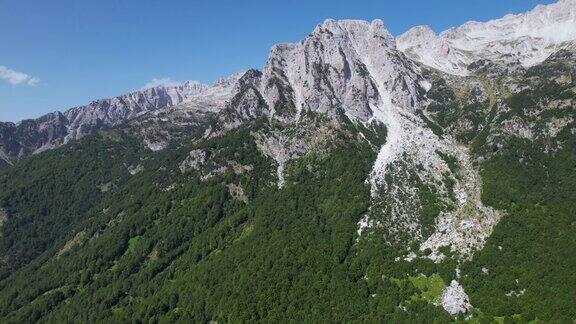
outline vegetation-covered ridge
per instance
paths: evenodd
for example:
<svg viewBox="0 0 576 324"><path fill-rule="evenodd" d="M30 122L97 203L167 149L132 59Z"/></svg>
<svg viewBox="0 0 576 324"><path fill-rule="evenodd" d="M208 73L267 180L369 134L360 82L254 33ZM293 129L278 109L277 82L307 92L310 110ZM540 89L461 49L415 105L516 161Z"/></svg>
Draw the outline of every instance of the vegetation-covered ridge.
<svg viewBox="0 0 576 324"><path fill-rule="evenodd" d="M431 150L444 169L435 185L419 176L418 155L403 155L391 165L397 172L383 179L391 189L415 194L397 201L411 203L418 199L413 221L419 226L420 235L390 229L398 224L387 207L386 191L375 200L370 179L378 153L392 134L382 124L353 122L339 106L332 115L302 110L297 123L252 114L229 128L218 128L214 117L187 116L196 123L175 126L175 137L144 115L124 125L93 134L73 143L26 158L0 172L0 318L2 322L227 322L445 322L470 320L484 322L516 321L571 322L576 318L576 280L573 253L576 249L576 135L574 120L575 85L571 51L558 53L542 64L529 69L505 67L488 62L478 62L473 76L453 78L430 70L424 73L431 82L425 105L413 114L422 120L416 125L445 145L450 142L466 153L466 160L446 150ZM426 239L436 232L444 211L457 210L456 181L464 182L473 173L475 206L463 206L461 216L473 207L482 206L503 212L481 246L463 258L448 246L437 247L442 258L433 258L433 248L423 248ZM464 311L452 316L446 310L446 300L455 288L462 288L467 297ZM378 203L381 225L359 235L358 226L367 215L373 215ZM154 151L145 147L146 141L166 143L164 150ZM153 138L146 138L139 125L157 130ZM159 119L155 122L167 127L172 124Z"/></svg>
<svg viewBox="0 0 576 324"><path fill-rule="evenodd" d="M167 150L161 154L144 151L138 158L123 165L122 179L116 178L117 174L107 174L86 184L87 188L93 186L100 197L87 207L88 211L76 226L60 230L39 226L38 231L49 230L55 233L54 245L1 281L1 315L7 322L75 320L79 321L142 320L228 321L283 320L290 318L301 321L333 320L424 319L431 314L449 319L441 309L420 297L419 286L400 273L391 277L405 280L375 278L370 283L366 272L370 253L384 253L357 241L356 224L369 206L369 186L365 183L376 151L351 126L334 132L330 149L321 154L317 150L288 162L285 185L281 190L276 186L274 163L258 151L254 132L269 131L268 126L256 123L253 127L242 128L219 137ZM28 160L15 168L38 167L47 159L63 159L73 152L88 156L111 151L109 136L96 136ZM191 151L204 151L207 157L195 168L181 170L181 164ZM18 206L3 198L3 202L18 216ZM4 181L14 181L14 171L4 174ZM120 141L127 152L134 149L128 142ZM57 196L50 200L67 207L68 202L57 200ZM368 137L377 138L366 129L362 129ZM405 301L402 307L397 306L398 297ZM238 199L238 187L246 199ZM57 176L43 181L61 181ZM9 189L2 197L12 197Z"/></svg>

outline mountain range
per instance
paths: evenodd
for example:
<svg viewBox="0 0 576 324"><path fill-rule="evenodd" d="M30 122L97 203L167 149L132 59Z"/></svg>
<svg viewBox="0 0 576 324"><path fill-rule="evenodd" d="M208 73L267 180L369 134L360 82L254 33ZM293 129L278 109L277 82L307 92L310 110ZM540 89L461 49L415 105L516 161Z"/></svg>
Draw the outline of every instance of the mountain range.
<svg viewBox="0 0 576 324"><path fill-rule="evenodd" d="M437 34L424 25L393 38L381 20L324 20L300 43L274 45L262 70L243 71L206 86L192 80L177 86L149 88L16 123L0 123L0 316L8 322L115 321L309 321L427 322L433 318L441 322L457 320L570 322L576 319L574 266L576 199L576 0L563 0L522 13L486 22L470 22Z"/></svg>
<svg viewBox="0 0 576 324"><path fill-rule="evenodd" d="M295 44L281 44L274 47L264 70L266 83L273 77L275 68L282 70L293 96L292 100L298 112L316 106L325 106L324 102L307 102L306 100L325 100L323 94L310 92L305 82L312 82L313 73L310 60L321 60L347 74L359 67L369 68L372 59L381 60L395 70L405 63L405 56L413 62L453 75L465 76L470 74L470 65L483 60L501 62L512 67L519 65L525 68L541 63L552 54L563 48L570 48L576 39L576 12L574 0L563 0L551 5L541 5L526 13L507 16L487 22L469 22L461 26L449 29L437 35L427 26L418 26L395 38L390 35L381 21L377 20L369 24L363 21L325 21L299 46ZM217 81L212 87L192 80L177 86L161 86L137 91L109 99L97 100L85 106L71 108L62 113L50 113L34 120L27 120L17 123L2 123L0 156L6 163L12 163L25 156L64 144L105 127L115 126L142 114L180 105L188 109L192 108L205 109L207 105L216 112L224 108L228 100L240 90L234 82L240 79L242 73ZM364 53L365 37L381 37L383 46L400 61L393 62L380 54L380 49L375 48L376 53ZM344 98L338 98L348 110L356 110L359 104L349 102L351 94L343 92ZM260 84L258 91L267 96L266 102L270 107L274 105L269 89L264 89ZM372 78L383 76L390 79L389 70L374 71ZM339 46L343 42L349 47L345 53L340 47L325 51L324 46ZM418 103L417 98L401 98L415 102L400 104L411 107ZM353 111L361 115L360 120L364 121L370 116L364 111ZM406 80L407 85L414 87L423 85L413 80ZM349 83L348 74L338 82ZM387 91L398 92L398 87L394 85ZM322 33L329 33L328 37L322 37ZM360 102L366 102L367 98L360 98ZM414 96L415 88L408 96ZM378 53L378 58L369 57ZM404 65L403 69L414 69Z"/></svg>

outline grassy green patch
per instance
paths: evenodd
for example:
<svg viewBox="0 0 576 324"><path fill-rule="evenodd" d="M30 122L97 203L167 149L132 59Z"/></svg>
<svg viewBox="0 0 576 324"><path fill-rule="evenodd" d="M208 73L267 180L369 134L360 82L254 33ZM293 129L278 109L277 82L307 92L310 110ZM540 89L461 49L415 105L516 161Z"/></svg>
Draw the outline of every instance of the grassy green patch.
<svg viewBox="0 0 576 324"><path fill-rule="evenodd" d="M408 278L413 285L420 290L420 293L414 297L423 299L431 303L439 303L442 293L446 286L445 282L439 274L433 274L430 276L426 276L422 274L417 276L412 276Z"/></svg>

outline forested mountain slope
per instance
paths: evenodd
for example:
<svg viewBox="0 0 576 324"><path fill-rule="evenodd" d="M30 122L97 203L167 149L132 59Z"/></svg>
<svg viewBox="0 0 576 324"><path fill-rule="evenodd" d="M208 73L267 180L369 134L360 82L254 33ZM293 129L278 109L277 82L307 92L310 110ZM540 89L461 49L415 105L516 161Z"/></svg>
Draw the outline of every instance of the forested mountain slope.
<svg viewBox="0 0 576 324"><path fill-rule="evenodd" d="M573 45L562 44L540 62L529 65L481 56L466 66L465 75L435 69L403 53L380 21L325 21L300 43L275 45L263 71L249 70L222 81L180 103L135 115L119 123L96 129L67 144L7 163L0 175L0 318L5 322L209 322L295 321L300 322L444 322L468 320L486 322L516 321L571 322L576 318L576 260L572 256L576 248L576 52Z"/></svg>

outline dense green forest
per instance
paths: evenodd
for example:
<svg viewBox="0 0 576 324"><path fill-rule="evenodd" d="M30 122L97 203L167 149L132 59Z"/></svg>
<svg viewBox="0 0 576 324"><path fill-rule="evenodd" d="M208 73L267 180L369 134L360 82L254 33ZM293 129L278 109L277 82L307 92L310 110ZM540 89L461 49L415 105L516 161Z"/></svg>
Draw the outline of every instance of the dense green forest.
<svg viewBox="0 0 576 324"><path fill-rule="evenodd" d="M440 323L453 320L435 303L442 289L454 276L455 260L435 264L422 258L411 262L395 261L401 254L378 235L356 236L356 224L369 207L369 188L366 182L376 152L365 142L354 140L343 131L337 145L328 154L307 156L289 163L285 189L277 189L271 162L258 152L248 128L208 141L169 149L162 154L141 150L127 138L98 135L27 160L2 175L2 204L17 220L2 227L2 247L16 261L14 268L5 268L0 287L0 314L6 322L119 321L240 321L307 321L427 322L434 317ZM482 164L485 202L509 212L481 252L470 262L462 264L463 281L475 306L474 317L491 320L495 318L557 320L574 318L574 291L564 287L574 285L574 209L576 153L570 146L551 159L523 141L513 141L503 154ZM191 149L211 151L213 161L233 160L239 164L254 166L251 171L239 174L229 171L205 181L198 172L181 173L177 167ZM227 188L231 182L243 187L248 203L233 198ZM506 292L524 289L528 292L516 298L506 297ZM141 165L140 172L132 176L127 170ZM519 156L531 156L524 164L517 161ZM25 229L36 235L24 235Z"/></svg>
<svg viewBox="0 0 576 324"><path fill-rule="evenodd" d="M576 246L576 147L572 146L558 153L551 159L526 141L515 140L510 143L509 152L484 164L483 176L485 180L484 195L486 202L508 212L498 225L484 249L470 262L464 265L463 270L467 275L464 283L469 290L474 305L493 315L506 315L523 314L524 319L560 320L569 322L576 318L576 291L567 287L576 287L576 260L573 256Z"/></svg>
<svg viewBox="0 0 576 324"><path fill-rule="evenodd" d="M100 203L105 196L101 193L105 187L118 187L125 183L129 175L126 171L126 166L139 159L140 148L129 141L105 141L87 137L85 141L43 154L41 158L23 161L15 168L10 169L7 173L0 175L0 187L4 189L0 192L1 206L14 216L2 228L2 238L0 242L0 254L5 258L0 267L0 278L4 278L11 272L47 250L54 248L54 243L82 227L87 220L92 217L93 208Z"/></svg>
<svg viewBox="0 0 576 324"><path fill-rule="evenodd" d="M50 199L40 198L38 202L48 201L64 209L60 211L86 209L81 215L60 226L54 226L56 214L46 214L41 222L31 224L41 237L29 236L19 244L46 247L40 256L3 280L0 286L0 313L8 322L45 321L56 322L74 319L79 321L142 320L226 321L281 320L290 319L298 321L405 320L450 319L444 311L421 297L421 292L400 266L385 278L376 273L388 267L397 253L376 237L367 241L357 242L356 225L369 206L369 189L365 181L376 153L366 142L352 140L344 134L330 154L321 156L311 155L289 164L285 189L277 190L270 163L257 150L247 129L191 147L174 148L169 154L142 153L138 159L129 160L136 147L127 142L112 142L101 136L88 138L76 144L30 159L2 177L4 182L14 184L2 193L2 203L15 213L21 208L14 200L21 188L15 185L22 177L19 172L26 173L30 180L49 182L42 187L30 186L41 195L48 188L66 190L66 177L50 176L41 173L44 164L50 166L47 170L70 169L62 162L71 155L84 166L93 170L115 170L106 166L111 161L105 159L84 163L95 155L117 153L127 160L114 164L118 170L139 162L144 170L135 176L110 171L85 180L86 199L79 201L53 191ZM203 182L197 173L179 173L178 164L190 150L200 148L216 153L213 159L234 159L237 163L255 167L249 174L227 173ZM243 187L249 201L245 203L233 198L226 189L226 183L235 183ZM45 233L52 233L53 246L43 245ZM106 192L98 189L104 183L112 183ZM367 268L374 274L368 277Z"/></svg>

